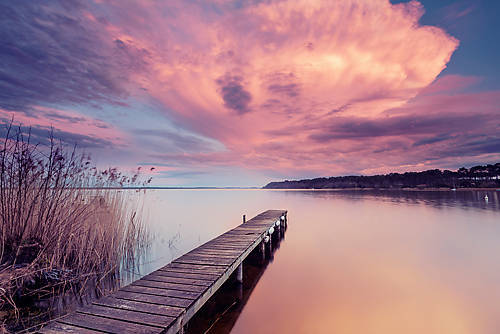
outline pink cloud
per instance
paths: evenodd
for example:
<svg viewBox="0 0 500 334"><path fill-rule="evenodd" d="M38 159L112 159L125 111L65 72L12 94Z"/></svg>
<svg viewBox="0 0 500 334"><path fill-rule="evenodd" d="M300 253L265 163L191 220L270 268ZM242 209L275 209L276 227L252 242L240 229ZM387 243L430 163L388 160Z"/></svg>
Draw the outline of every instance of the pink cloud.
<svg viewBox="0 0 500 334"><path fill-rule="evenodd" d="M337 121L338 114L350 119L363 118L378 119L385 116L386 111L402 107L432 82L445 67L459 42L439 28L418 25L424 9L417 1L392 5L387 0L365 1L279 1L246 6L238 10L228 10L223 3L219 14L207 14L202 3L171 2L166 6L150 3L145 6L128 8L126 27L123 21L115 21L107 29L124 43L149 50L150 68L146 78L140 75L136 78L147 91L168 110L168 115L187 128L223 143L227 150L216 155L202 153L195 159L184 157L192 163L215 160L230 164L244 163L267 168L270 160L276 168L292 168L314 160L322 159L311 168L327 169L338 160L328 158L339 143L311 146L308 129ZM294 158L286 157L283 149L292 147ZM277 135L285 129L294 129L290 136Z"/></svg>

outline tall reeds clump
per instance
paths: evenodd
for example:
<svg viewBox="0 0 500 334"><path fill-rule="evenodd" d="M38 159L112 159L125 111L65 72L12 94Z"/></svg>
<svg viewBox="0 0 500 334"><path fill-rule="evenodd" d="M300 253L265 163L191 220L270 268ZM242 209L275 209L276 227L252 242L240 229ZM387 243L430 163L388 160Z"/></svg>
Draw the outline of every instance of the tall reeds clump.
<svg viewBox="0 0 500 334"><path fill-rule="evenodd" d="M30 130L11 124L6 127L0 151L0 309L7 306L16 311L20 300L30 296L42 297L54 295L72 284L91 279L100 280L104 277L117 274L122 266L131 265L139 249L147 244L147 232L127 199L127 191L104 189L103 188L138 185L138 174L127 176L112 168L102 171L92 166L90 157L64 145L48 133L46 145L32 142Z"/></svg>

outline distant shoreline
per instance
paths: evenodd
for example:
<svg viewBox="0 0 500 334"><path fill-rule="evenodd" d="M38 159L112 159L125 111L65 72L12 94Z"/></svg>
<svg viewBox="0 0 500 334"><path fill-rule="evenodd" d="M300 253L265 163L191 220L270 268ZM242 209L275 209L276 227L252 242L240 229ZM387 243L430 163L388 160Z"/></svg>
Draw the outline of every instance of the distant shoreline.
<svg viewBox="0 0 500 334"><path fill-rule="evenodd" d="M90 187L78 188L76 189L95 190L151 190L252 190L265 189L261 187L153 187L145 187L139 186L141 187Z"/></svg>
<svg viewBox="0 0 500 334"><path fill-rule="evenodd" d="M500 191L500 187L483 188L479 187L463 188L456 188L456 189L441 187L443 188L364 188L276 188L254 187L105 187L101 188L95 187L80 188L82 189L93 190L252 190L291 191L372 191L376 190L387 191L412 191L416 192L423 191L439 191L443 192L458 191Z"/></svg>
<svg viewBox="0 0 500 334"><path fill-rule="evenodd" d="M390 189L415 191L422 190L426 191L460 189L500 189L500 163L493 164L480 165L469 168L462 167L455 171L434 169L417 172L393 173L378 175L354 175L327 177L319 177L311 179L292 180L276 181L268 183L264 188L269 189Z"/></svg>
<svg viewBox="0 0 500 334"><path fill-rule="evenodd" d="M278 191L282 190L291 191L289 190L298 191L360 191L372 191L376 190L387 191L397 191L420 192L428 191L443 192L468 191L500 191L500 188L496 187L486 188L457 188L454 190L451 188L446 188L441 188L261 188L264 190L269 190Z"/></svg>

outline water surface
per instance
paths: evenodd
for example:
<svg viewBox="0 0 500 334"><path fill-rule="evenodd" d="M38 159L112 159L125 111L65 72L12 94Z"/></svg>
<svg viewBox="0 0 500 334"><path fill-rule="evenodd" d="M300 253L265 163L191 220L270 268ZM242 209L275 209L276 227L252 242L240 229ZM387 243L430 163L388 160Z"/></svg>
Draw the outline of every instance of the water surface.
<svg viewBox="0 0 500 334"><path fill-rule="evenodd" d="M215 326L211 332L228 333L498 333L500 328L500 208L498 191L455 192L337 191L210 190L153 190L146 193L144 212L155 239L145 264L140 268L141 274L150 272L240 223L242 213L249 218L268 209L288 209L289 225L286 236L274 254L274 259L261 274L246 303L229 327Z"/></svg>

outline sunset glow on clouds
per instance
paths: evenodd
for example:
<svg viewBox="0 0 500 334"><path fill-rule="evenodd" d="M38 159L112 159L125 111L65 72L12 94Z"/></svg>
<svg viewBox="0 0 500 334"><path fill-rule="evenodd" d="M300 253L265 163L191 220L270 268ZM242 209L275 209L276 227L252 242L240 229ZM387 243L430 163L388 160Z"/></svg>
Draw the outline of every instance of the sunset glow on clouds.
<svg viewBox="0 0 500 334"><path fill-rule="evenodd" d="M497 161L500 155L498 108L500 91L493 89L475 89L482 77L442 72L461 43L442 28L420 24L420 20L426 9L417 1L393 4L386 0L312 1L258 1L251 4L231 1L193 1L158 2L97 1L74 4L61 3L1 5L3 45L0 50L0 116L4 122L14 115L17 121L38 128L55 127L67 141L73 140L95 152L100 163L124 166L153 165L158 167L156 184L260 185L270 179L413 170L432 168L456 168L468 163ZM454 7L457 19L470 14Z"/></svg>

